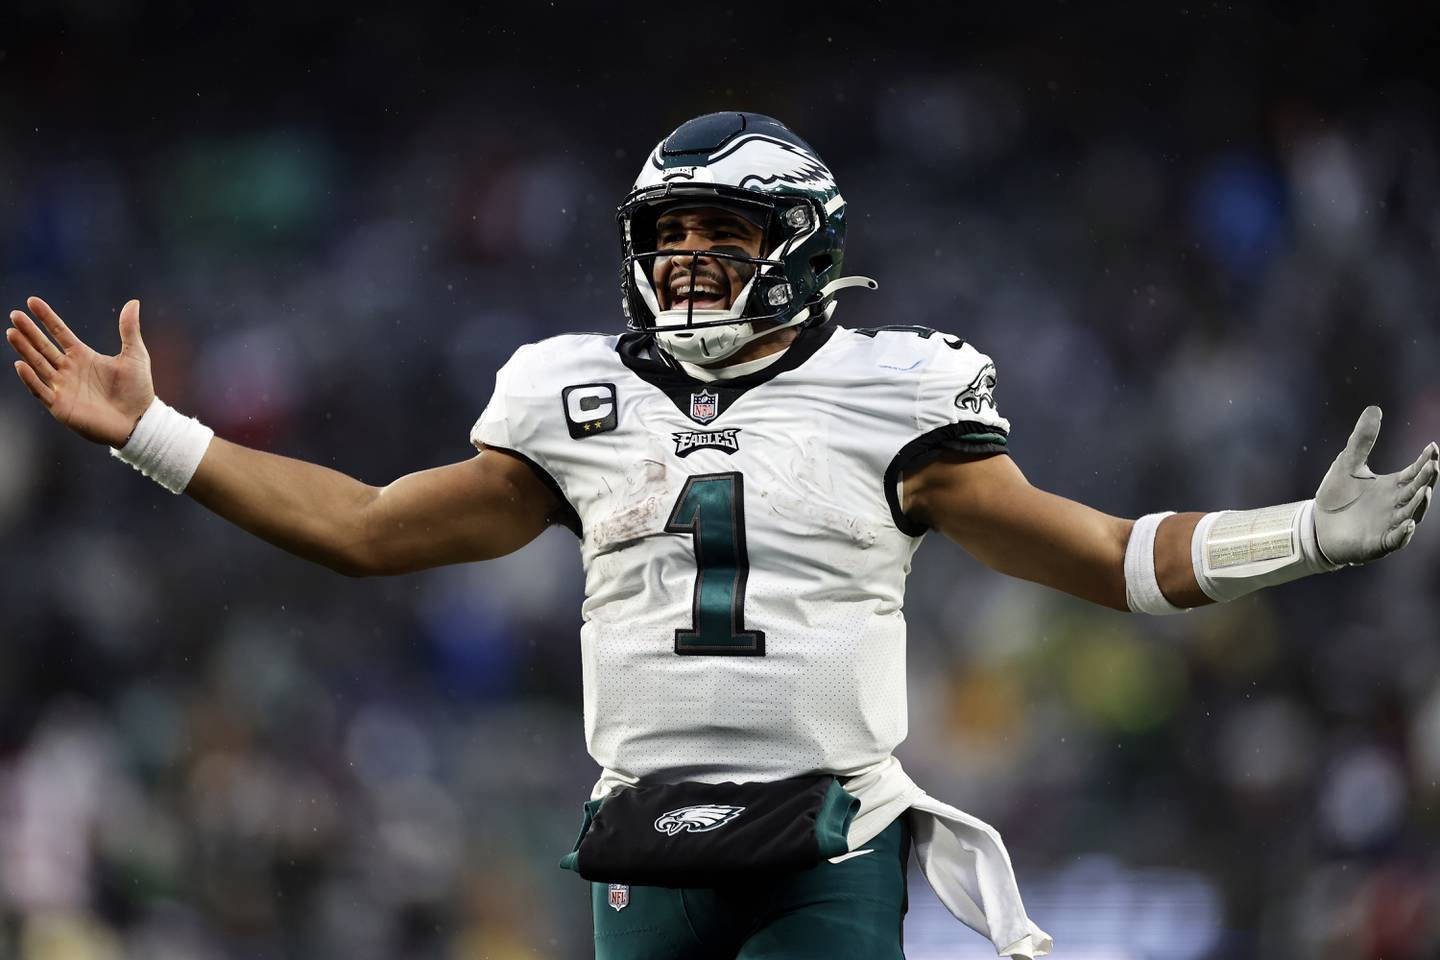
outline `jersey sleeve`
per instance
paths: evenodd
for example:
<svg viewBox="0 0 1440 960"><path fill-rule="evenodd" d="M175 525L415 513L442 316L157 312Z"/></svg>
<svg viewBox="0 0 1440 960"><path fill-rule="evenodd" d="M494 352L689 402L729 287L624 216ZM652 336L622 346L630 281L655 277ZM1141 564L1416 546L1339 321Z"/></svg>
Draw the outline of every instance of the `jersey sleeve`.
<svg viewBox="0 0 1440 960"><path fill-rule="evenodd" d="M994 393L998 376L992 359L969 344L940 334L927 339L932 348L916 378L913 435L897 452L885 476L886 492L897 527L915 537L927 529L906 517L900 509L900 480L906 470L922 465L947 448L973 454L1006 453L1011 424L998 412Z"/></svg>
<svg viewBox="0 0 1440 960"><path fill-rule="evenodd" d="M992 359L966 342L957 348L948 346L937 347L922 370L917 385L916 410L916 427L921 436L930 436L932 448L949 448L978 453L1003 452L1008 441L1010 423L999 414L994 395L997 380L996 369Z"/></svg>
<svg viewBox="0 0 1440 960"><path fill-rule="evenodd" d="M529 344L519 348L507 363L497 372L494 392L470 432L470 440L476 449L492 448L518 456L560 500L562 513L557 519L581 536L580 521L560 480L560 474L545 453L546 438L556 425L547 421L546 401L556 405L558 395L547 388L547 379L540 375L537 354L544 344Z"/></svg>
<svg viewBox="0 0 1440 960"><path fill-rule="evenodd" d="M469 433L471 442L477 449L488 447L523 453L520 448L533 431L533 425L527 420L525 399L513 396L513 381L518 370L523 380L526 352L533 350L533 345L524 345L496 373L495 388L489 401Z"/></svg>

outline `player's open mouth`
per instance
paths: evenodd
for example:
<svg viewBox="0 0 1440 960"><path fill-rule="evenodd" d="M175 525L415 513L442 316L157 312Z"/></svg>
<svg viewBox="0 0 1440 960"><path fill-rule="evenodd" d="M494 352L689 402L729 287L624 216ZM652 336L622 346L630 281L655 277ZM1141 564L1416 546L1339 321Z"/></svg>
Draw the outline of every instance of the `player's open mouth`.
<svg viewBox="0 0 1440 960"><path fill-rule="evenodd" d="M719 283L704 279L697 279L692 287L688 277L671 285L671 309L724 309L727 305L727 293Z"/></svg>

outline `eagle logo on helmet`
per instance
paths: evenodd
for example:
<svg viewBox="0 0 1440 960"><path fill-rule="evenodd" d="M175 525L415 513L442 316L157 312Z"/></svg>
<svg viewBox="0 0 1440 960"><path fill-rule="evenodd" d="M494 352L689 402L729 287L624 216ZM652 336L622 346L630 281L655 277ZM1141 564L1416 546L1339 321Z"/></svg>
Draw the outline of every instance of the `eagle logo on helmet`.
<svg viewBox="0 0 1440 960"><path fill-rule="evenodd" d="M662 814L655 822L655 830L671 837L683 832L699 833L712 831L732 821L747 808L720 804L697 804L676 809Z"/></svg>
<svg viewBox="0 0 1440 960"><path fill-rule="evenodd" d="M699 166L690 157L681 167L668 162L663 154L664 142L656 147L633 189L639 189L679 178L695 180L703 169L705 182L764 192L780 184L824 195L837 190L833 175L815 155L796 145L765 134L746 134L736 138L708 157Z"/></svg>

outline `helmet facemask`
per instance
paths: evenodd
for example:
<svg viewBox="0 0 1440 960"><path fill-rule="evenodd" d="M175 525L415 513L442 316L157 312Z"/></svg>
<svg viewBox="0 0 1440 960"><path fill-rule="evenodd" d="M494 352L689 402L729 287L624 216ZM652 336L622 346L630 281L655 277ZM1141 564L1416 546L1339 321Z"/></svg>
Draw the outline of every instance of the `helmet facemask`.
<svg viewBox="0 0 1440 960"><path fill-rule="evenodd" d="M784 328L825 322L834 310L834 293L849 286L876 286L870 279L840 277L846 225L845 203L829 170L808 145L776 119L753 113L723 111L688 120L658 144L646 160L632 190L617 212L622 242L622 303L630 329L652 333L662 347L677 359L703 364L720 361L756 338ZM663 210L680 205L726 208L765 228L759 256L749 256L724 249L708 250L659 249L655 227ZM662 309L668 302L655 288L656 257L689 258L692 279L704 258L753 271L725 309L695 309L693 289L684 309Z"/></svg>
<svg viewBox="0 0 1440 960"><path fill-rule="evenodd" d="M812 201L796 198L773 198L707 185L667 185L633 193L619 213L624 251L622 282L626 290L624 304L630 328L654 333L664 349L677 359L700 364L721 361L758 337L807 321L811 315L808 303L795 303L794 286L787 275L787 256L816 232L820 219ZM761 228L760 250L753 256L739 246L721 245L705 249L660 248L657 224L664 213L695 207L712 207L736 214ZM734 293L726 307L697 307L697 287L720 272ZM690 284L673 290L656 289L656 276L668 260L670 273L685 271ZM685 303L679 308L666 306L683 294ZM735 290L737 274L743 284Z"/></svg>

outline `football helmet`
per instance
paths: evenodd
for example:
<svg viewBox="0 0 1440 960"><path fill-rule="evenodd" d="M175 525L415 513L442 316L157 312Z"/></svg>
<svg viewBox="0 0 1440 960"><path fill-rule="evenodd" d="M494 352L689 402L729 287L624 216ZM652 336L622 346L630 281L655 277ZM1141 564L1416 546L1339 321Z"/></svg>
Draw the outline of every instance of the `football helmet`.
<svg viewBox="0 0 1440 960"><path fill-rule="evenodd" d="M754 113L726 112L700 116L681 125L654 148L617 214L622 246L622 304L630 330L653 332L661 346L675 359L702 364L724 359L757 337L785 327L822 322L834 311L834 293L849 286L877 287L868 277L841 278L846 223L845 204L831 173L810 146L776 119ZM760 254L752 257L730 246L709 250L659 248L656 224L664 211L698 207L728 209L763 229ZM726 309L696 308L693 295L678 309L664 309L655 283L656 265L661 258L688 258L692 284L701 258L729 261L733 271L748 279Z"/></svg>

